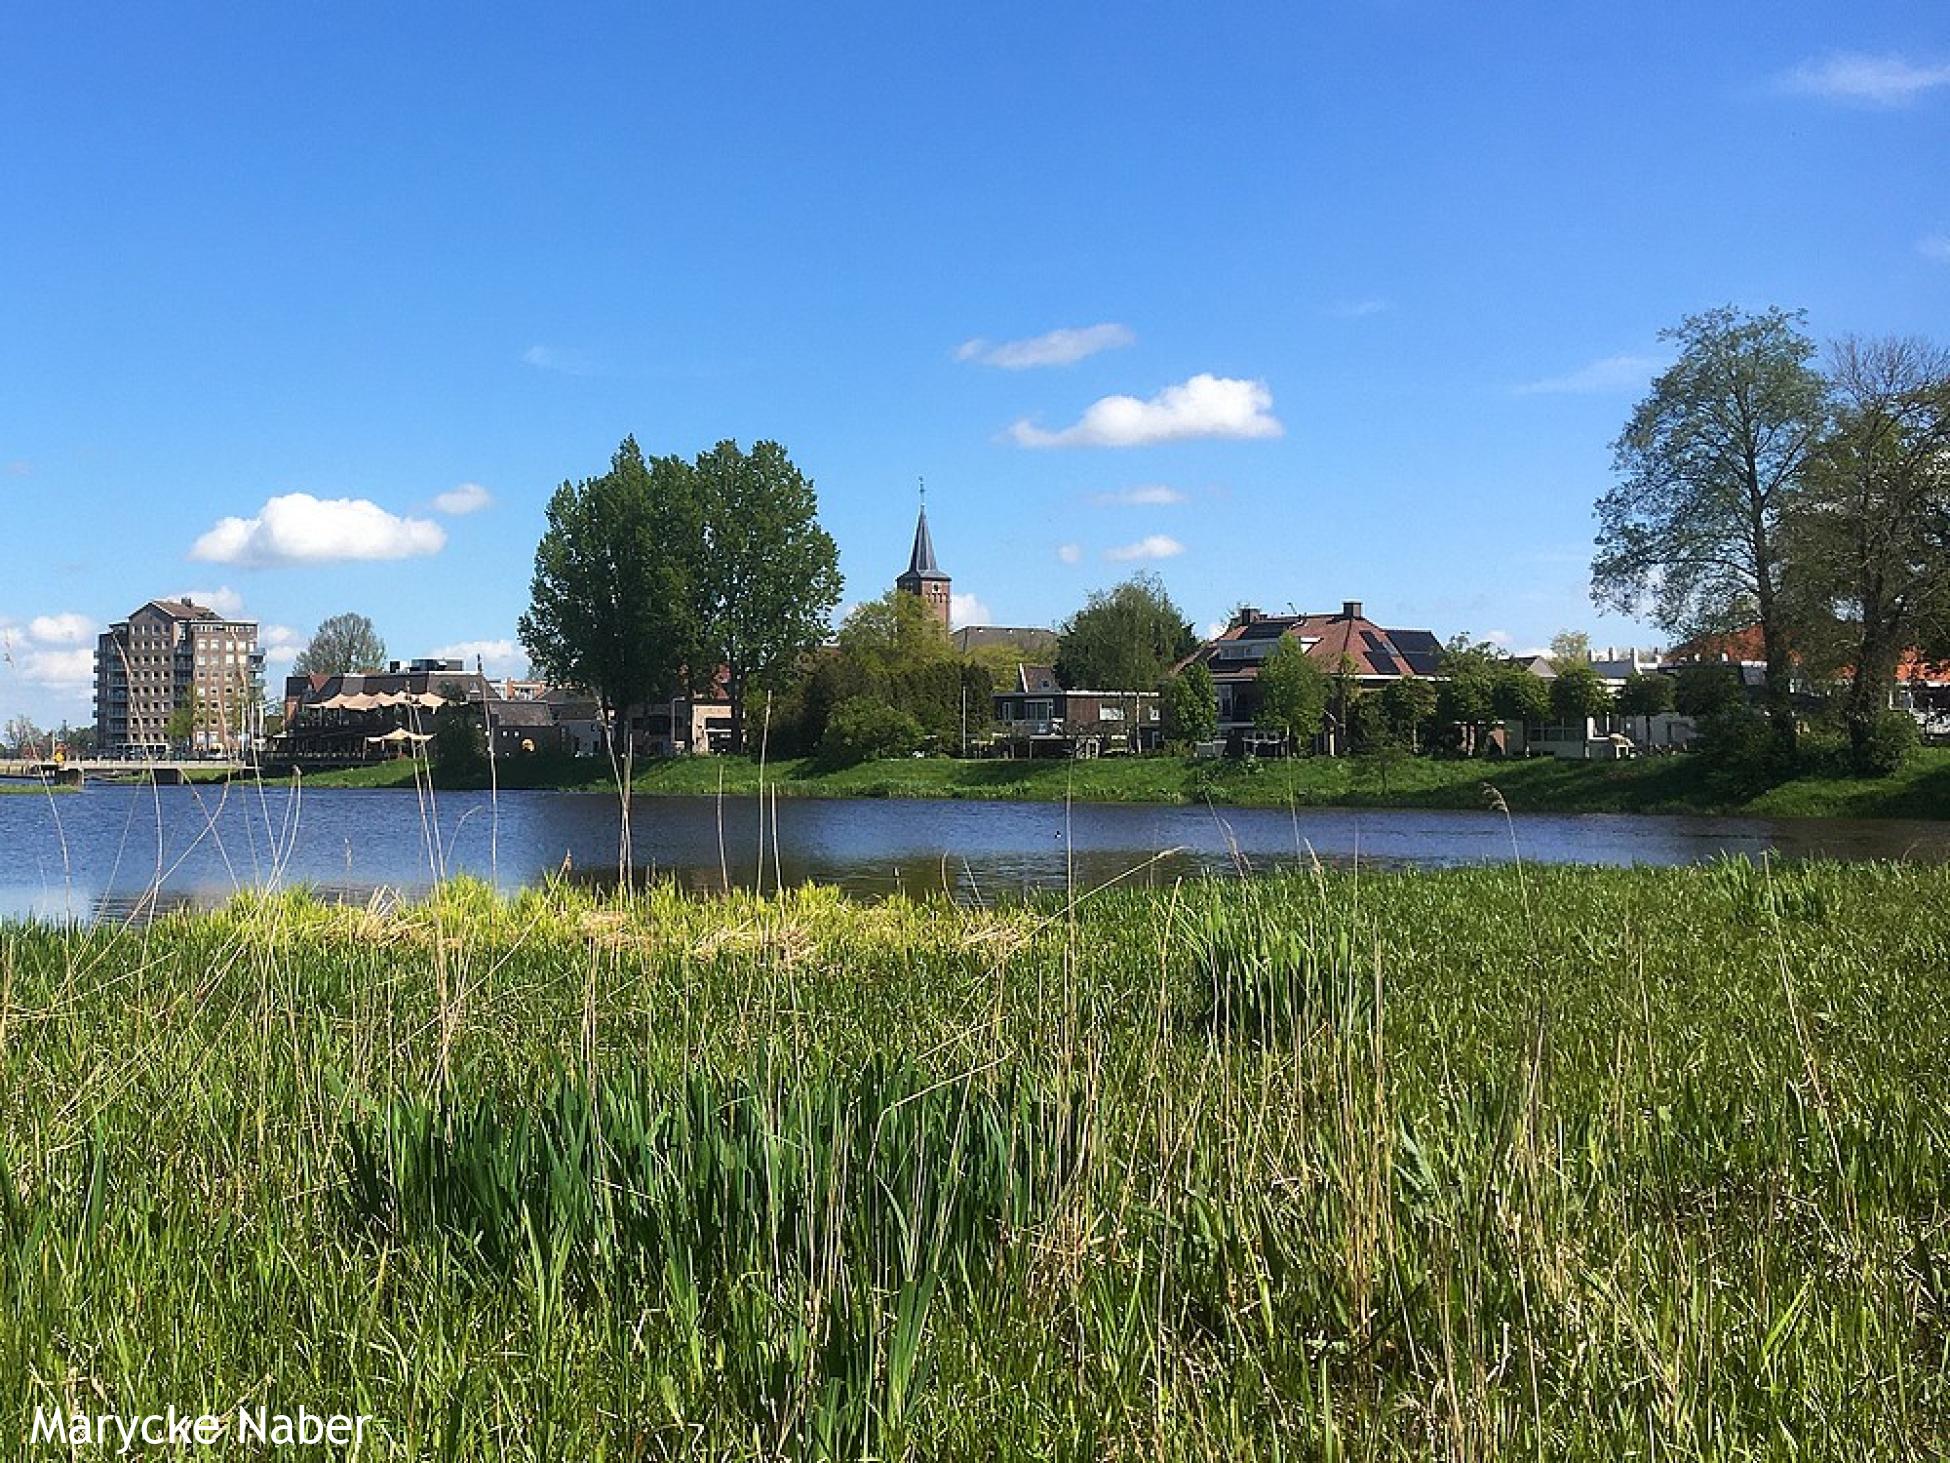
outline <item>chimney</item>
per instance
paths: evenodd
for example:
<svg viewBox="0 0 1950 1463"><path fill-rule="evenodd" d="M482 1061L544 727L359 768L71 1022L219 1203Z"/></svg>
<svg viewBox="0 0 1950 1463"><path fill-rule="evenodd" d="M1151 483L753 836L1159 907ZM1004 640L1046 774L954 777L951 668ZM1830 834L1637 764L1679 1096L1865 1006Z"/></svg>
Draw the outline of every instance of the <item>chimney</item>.
<svg viewBox="0 0 1950 1463"><path fill-rule="evenodd" d="M1349 600L1343 602L1342 619L1353 620L1363 618L1363 602L1358 600Z"/></svg>
<svg viewBox="0 0 1950 1463"><path fill-rule="evenodd" d="M1257 607L1241 605L1236 611L1231 624L1235 627L1241 627L1253 624L1262 618L1262 613Z"/></svg>

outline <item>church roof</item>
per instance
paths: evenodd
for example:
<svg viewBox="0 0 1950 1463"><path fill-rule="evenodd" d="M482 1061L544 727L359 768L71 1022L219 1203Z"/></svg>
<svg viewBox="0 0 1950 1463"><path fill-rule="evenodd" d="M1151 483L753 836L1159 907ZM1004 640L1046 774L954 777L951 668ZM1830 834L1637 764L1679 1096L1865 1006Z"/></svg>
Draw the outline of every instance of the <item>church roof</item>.
<svg viewBox="0 0 1950 1463"><path fill-rule="evenodd" d="M946 580L950 577L941 570L936 559L924 507L918 517L909 566L903 578L923 580Z"/></svg>

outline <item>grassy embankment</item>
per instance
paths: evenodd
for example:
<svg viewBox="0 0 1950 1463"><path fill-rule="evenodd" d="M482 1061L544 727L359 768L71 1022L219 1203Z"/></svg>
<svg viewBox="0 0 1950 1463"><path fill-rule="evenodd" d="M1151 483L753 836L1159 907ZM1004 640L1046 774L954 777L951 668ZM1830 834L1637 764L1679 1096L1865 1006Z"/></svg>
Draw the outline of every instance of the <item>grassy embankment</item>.
<svg viewBox="0 0 1950 1463"><path fill-rule="evenodd" d="M901 901L854 906L825 891L694 901L659 892L626 903L550 889L504 904L466 885L404 910L329 909L286 896L131 931L0 930L0 1429L22 1429L33 1407L351 1410L373 1415L367 1457L727 1457L1910 1458L1950 1450L1950 869L1737 865L1667 871L1473 870L1214 884L991 912Z"/></svg>
<svg viewBox="0 0 1950 1463"><path fill-rule="evenodd" d="M806 760L773 761L766 769L766 783L785 795L1108 801L1261 805L1482 808L1485 782L1498 787L1513 810L1539 812L1735 812L1766 816L1895 817L1950 818L1950 748L1918 752L1901 774L1881 779L1809 772L1769 786L1733 784L1715 777L1698 757L1667 756L1611 764L1534 759L1509 762L1415 757L1385 768L1361 759L1313 758L1266 762L1251 771L1235 762L1200 763L1165 757L1064 761L966 761L912 758L831 770ZM688 758L648 763L636 781L644 793L714 794L752 794L758 783L758 764L745 758ZM609 791L608 767L597 759L537 758L501 763L501 786ZM311 785L367 787L411 786L412 765L403 761L311 777Z"/></svg>

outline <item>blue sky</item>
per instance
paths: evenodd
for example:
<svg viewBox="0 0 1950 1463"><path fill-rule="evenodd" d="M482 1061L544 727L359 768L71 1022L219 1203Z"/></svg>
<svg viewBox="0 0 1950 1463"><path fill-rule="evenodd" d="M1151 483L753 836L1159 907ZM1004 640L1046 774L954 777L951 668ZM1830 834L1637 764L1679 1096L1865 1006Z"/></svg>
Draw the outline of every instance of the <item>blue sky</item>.
<svg viewBox="0 0 1950 1463"><path fill-rule="evenodd" d="M1950 20L1933 5L1471 6L1356 2L1338 5L596 7L133 6L0 8L0 574L0 711L86 719L85 634L154 595L202 589L274 626L273 669L325 614L365 610L399 656L511 641L549 490L600 468L625 432L656 452L772 436L815 478L854 601L880 592L903 565L922 474L937 545L969 616L1047 624L1134 568L1155 568L1200 625L1241 601L1318 610L1360 597L1382 622L1538 644L1570 625L1604 643L1656 637L1592 612L1585 591L1593 501L1609 482L1609 442L1658 360L1660 327L1714 303L1805 307L1815 335L1950 332Z"/></svg>

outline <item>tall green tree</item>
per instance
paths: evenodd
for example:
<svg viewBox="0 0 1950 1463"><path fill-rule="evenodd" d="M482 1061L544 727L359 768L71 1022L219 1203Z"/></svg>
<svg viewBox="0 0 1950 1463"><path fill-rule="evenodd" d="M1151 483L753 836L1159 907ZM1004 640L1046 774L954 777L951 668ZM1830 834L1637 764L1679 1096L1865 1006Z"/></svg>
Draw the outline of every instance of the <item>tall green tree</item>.
<svg viewBox="0 0 1950 1463"><path fill-rule="evenodd" d="M1590 659L1590 636L1585 632L1566 629L1558 632L1550 640L1549 657L1554 668L1561 670L1568 665L1579 665L1588 664Z"/></svg>
<svg viewBox="0 0 1950 1463"><path fill-rule="evenodd" d="M387 648L370 618L354 611L329 616L317 627L304 650L293 661L293 674L337 675L378 669L386 664Z"/></svg>
<svg viewBox="0 0 1950 1463"><path fill-rule="evenodd" d="M1492 697L1504 662L1500 651L1490 642L1473 640L1463 633L1443 647L1438 664L1442 679L1437 691L1436 719L1455 730L1462 751L1473 754L1477 749L1480 730L1496 715Z"/></svg>
<svg viewBox="0 0 1950 1463"><path fill-rule="evenodd" d="M1602 717L1613 709L1613 699L1610 690L1589 664L1562 669L1550 684L1550 701L1554 719L1562 725L1580 725L1590 718Z"/></svg>
<svg viewBox="0 0 1950 1463"><path fill-rule="evenodd" d="M1260 695L1254 723L1261 730L1273 732L1304 748L1320 733L1331 693L1330 678L1296 637L1282 636L1262 662L1256 680Z"/></svg>
<svg viewBox="0 0 1950 1463"><path fill-rule="evenodd" d="M1506 661L1493 672L1491 688L1491 709L1498 719L1516 722L1528 728L1546 723L1551 715L1550 682L1534 673L1525 665Z"/></svg>
<svg viewBox="0 0 1950 1463"><path fill-rule="evenodd" d="M1628 716L1651 717L1671 712L1675 708L1676 692L1674 678L1656 673L1635 673L1627 677L1616 696L1616 709Z"/></svg>
<svg viewBox="0 0 1950 1463"><path fill-rule="evenodd" d="M1217 734L1217 693L1215 681L1209 669L1203 663L1193 663L1163 682L1161 701L1166 736L1170 741L1189 745L1212 740Z"/></svg>
<svg viewBox="0 0 1950 1463"><path fill-rule="evenodd" d="M1833 348L1829 370L1835 426L1816 457L1811 477L1812 511L1798 515L1791 531L1792 565L1800 598L1811 606L1809 618L1825 628L1832 663L1847 670L1845 717L1854 764L1865 771L1874 757L1875 729L1902 653L1920 641L1950 639L1950 353L1914 339L1844 340Z"/></svg>
<svg viewBox="0 0 1950 1463"><path fill-rule="evenodd" d="M1435 713L1437 698L1435 686L1430 680L1420 677L1402 677L1383 686L1380 697L1380 709L1391 735L1412 750L1420 750L1423 730Z"/></svg>
<svg viewBox="0 0 1950 1463"><path fill-rule="evenodd" d="M632 436L620 445L606 474L559 486L546 508L547 528L536 550L529 608L519 620L519 635L538 671L558 684L584 687L596 698L608 733L606 741L621 806L619 860L626 874L631 866L630 814L635 745L631 722L640 709L668 692L697 657L698 635L689 574L703 540L691 466L676 458L647 459Z"/></svg>
<svg viewBox="0 0 1950 1463"><path fill-rule="evenodd" d="M1148 690L1158 686L1172 667L1197 646L1192 628L1157 576L1143 572L1109 590L1091 593L1084 607L1072 614L1060 627L1056 675L1067 688L1099 690Z"/></svg>
<svg viewBox="0 0 1950 1463"><path fill-rule="evenodd" d="M1777 309L1751 315L1728 307L1689 317L1662 337L1678 346L1678 361L1658 377L1613 447L1620 480L1597 504L1600 527L1592 572L1592 594L1598 603L1632 614L1647 613L1672 633L1690 635L1760 624L1766 663L1766 702L1777 748L1791 752L1794 742L1790 606L1783 592L1786 525L1800 507L1810 462L1823 437L1826 414L1824 381L1810 363L1815 348L1801 330L1802 315Z"/></svg>
<svg viewBox="0 0 1950 1463"><path fill-rule="evenodd" d="M747 700L755 692L782 690L802 656L822 639L841 590L837 545L818 522L815 488L776 442L759 441L746 453L734 441L724 441L697 457L694 471L704 539L692 572L699 642L698 662L691 667L694 689L703 689L720 664L725 668L732 751L744 750Z"/></svg>

